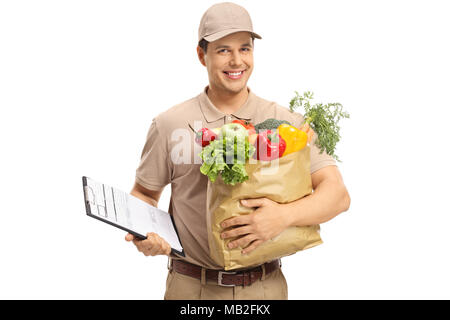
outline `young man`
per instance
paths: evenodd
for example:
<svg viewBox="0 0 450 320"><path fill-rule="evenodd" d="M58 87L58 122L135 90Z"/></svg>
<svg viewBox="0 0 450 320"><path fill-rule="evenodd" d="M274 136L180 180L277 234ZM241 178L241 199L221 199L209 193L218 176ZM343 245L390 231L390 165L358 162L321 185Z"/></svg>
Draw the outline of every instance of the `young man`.
<svg viewBox="0 0 450 320"><path fill-rule="evenodd" d="M199 30L198 58L208 72L209 84L201 94L169 109L153 119L141 157L141 162L136 172L136 181L132 194L156 206L164 187L170 183L172 191L169 212L173 216L186 254L184 258L173 255L167 242L156 234L148 234L147 240L136 240L130 233L126 237L126 241L132 241L143 255L167 255L171 257L166 289L165 299L287 299L287 285L278 260L272 261L258 267L240 271L234 274L226 273L210 258L206 222L206 204L207 178L198 171L201 164L192 150L190 163L174 161L171 155L178 141L170 138L174 131L200 121L204 127L217 128L236 119L244 119L256 123L272 118L287 120L298 128L304 120L301 115L257 96L246 86L253 70L254 38L261 39L253 30L250 16L245 9L235 4L227 2L214 5L206 11L201 20ZM311 171L314 194L287 204L279 204L266 198L248 200L241 205L257 208L254 213L225 221L223 227L237 226L232 231L222 233L223 238L240 236L229 244L233 247L241 246L247 254L264 242L274 237L290 226L301 226L324 223L349 208L350 199L334 160L326 154L319 154L318 148L311 144Z"/></svg>

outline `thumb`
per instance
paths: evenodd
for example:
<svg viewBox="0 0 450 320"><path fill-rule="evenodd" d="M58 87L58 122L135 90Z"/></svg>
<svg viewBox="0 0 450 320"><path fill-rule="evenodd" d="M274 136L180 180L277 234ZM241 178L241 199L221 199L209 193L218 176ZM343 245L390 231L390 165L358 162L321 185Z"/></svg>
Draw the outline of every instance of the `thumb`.
<svg viewBox="0 0 450 320"><path fill-rule="evenodd" d="M126 242L127 241L131 241L134 240L134 236L132 234L128 233L125 237Z"/></svg>
<svg viewBox="0 0 450 320"><path fill-rule="evenodd" d="M244 199L240 201L243 206L248 207L260 207L264 205L267 199L265 198L259 198L257 199Z"/></svg>

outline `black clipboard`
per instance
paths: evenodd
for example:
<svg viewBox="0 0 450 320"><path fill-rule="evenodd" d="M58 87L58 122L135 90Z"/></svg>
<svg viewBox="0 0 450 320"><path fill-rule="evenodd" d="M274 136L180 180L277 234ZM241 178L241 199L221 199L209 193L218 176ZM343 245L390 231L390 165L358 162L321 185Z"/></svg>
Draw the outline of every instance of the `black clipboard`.
<svg viewBox="0 0 450 320"><path fill-rule="evenodd" d="M82 177L83 193L86 210L86 214L90 217L113 226L120 229L128 232L138 238L142 240L148 238L144 235L143 235L136 231L119 224L115 223L112 221L105 219L103 219L97 215L92 213L90 207L89 200L87 192L87 188L89 188L87 181L88 177L84 176ZM182 245L175 222L171 214L169 214L171 220L177 236L180 243L182 247ZM184 249L181 251L172 248L172 253L176 254L180 256L185 257Z"/></svg>

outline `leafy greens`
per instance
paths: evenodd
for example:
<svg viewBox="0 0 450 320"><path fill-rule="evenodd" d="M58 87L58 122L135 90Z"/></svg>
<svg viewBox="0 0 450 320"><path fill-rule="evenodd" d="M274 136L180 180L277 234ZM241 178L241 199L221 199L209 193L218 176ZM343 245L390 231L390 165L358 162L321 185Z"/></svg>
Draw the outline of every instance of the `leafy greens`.
<svg viewBox="0 0 450 320"><path fill-rule="evenodd" d="M249 145L248 136L236 137L223 137L222 134L219 138L211 142L208 146L204 147L199 155L204 162L200 168L202 174L206 175L214 183L220 173L225 184L235 185L235 184L244 182L249 178L245 168L246 161L252 156L255 151L255 147L250 143Z"/></svg>
<svg viewBox="0 0 450 320"><path fill-rule="evenodd" d="M297 91L295 91L296 95L290 102L290 109L292 113L297 107L303 107L305 112L304 113L305 123L309 124L318 137L314 143L320 148L321 154L324 151L335 159L340 162L339 158L335 153L336 145L339 141L341 137L340 134L340 127L337 125L342 118L349 118L349 114L343 110L343 106L339 103L331 103L325 104L319 103L311 105L310 99L313 99L313 93L308 91L301 96Z"/></svg>

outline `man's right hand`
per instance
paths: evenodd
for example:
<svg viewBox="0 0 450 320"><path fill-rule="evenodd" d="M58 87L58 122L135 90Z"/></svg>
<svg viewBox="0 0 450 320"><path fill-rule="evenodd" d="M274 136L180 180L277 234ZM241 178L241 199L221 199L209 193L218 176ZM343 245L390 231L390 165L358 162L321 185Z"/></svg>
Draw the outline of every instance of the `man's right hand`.
<svg viewBox="0 0 450 320"><path fill-rule="evenodd" d="M129 233L128 233L125 238L126 241L133 242L137 248L139 252L141 252L146 256L166 255L170 255L171 251L171 246L162 238L155 233L147 233L147 239L141 240Z"/></svg>

